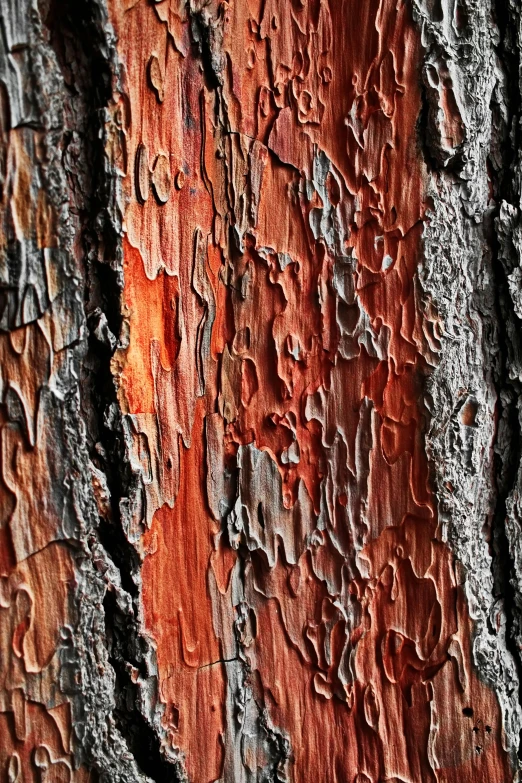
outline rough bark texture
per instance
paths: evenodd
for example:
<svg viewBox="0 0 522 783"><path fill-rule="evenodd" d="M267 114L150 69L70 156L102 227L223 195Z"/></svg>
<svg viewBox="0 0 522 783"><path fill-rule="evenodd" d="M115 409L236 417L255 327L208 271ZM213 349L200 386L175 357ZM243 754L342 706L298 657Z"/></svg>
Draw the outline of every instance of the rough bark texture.
<svg viewBox="0 0 522 783"><path fill-rule="evenodd" d="M519 779L522 729L522 437L522 19L517 0L208 0L0 0L0 777L6 781L115 782L509 783Z"/></svg>

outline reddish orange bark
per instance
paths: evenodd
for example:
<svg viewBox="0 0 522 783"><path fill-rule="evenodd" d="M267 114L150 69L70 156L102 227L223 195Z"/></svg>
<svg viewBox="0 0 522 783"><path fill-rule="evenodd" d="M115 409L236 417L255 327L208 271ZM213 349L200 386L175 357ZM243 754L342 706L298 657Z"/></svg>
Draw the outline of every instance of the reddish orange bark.
<svg viewBox="0 0 522 783"><path fill-rule="evenodd" d="M136 456L147 478L147 520L150 528L144 535L143 606L147 630L156 642L166 730L172 744L184 752L189 779L206 783L231 774L230 749L236 735L227 715L227 659L237 633L255 701L289 743L288 778L297 781L511 781L497 698L475 675L471 655L472 627L450 549L440 540L423 439L422 378L436 361L438 324L428 305L421 308L416 279L425 210L425 170L415 131L420 111L420 41L407 4L395 0L219 3L210 7L208 31L224 38L202 66L183 7L172 0L151 4L112 0L110 7L124 73L120 112L126 137L125 287L122 300L130 331L130 344L114 363L122 407L133 419ZM237 514L249 524L222 526L223 507L237 499L225 476L239 467ZM266 763L261 747L242 738L242 765L252 770ZM247 606L248 625L234 628L242 606ZM234 597L232 583L240 572L244 595Z"/></svg>
<svg viewBox="0 0 522 783"><path fill-rule="evenodd" d="M62 454L56 457L56 447L64 433L62 411L55 398L53 384L70 359L64 350L78 337L76 313L65 311L67 279L55 254L58 245L56 208L49 202L41 166L46 150L43 130L30 127L10 127L7 106L2 102L0 121L1 194L0 199L0 255L2 270L0 353L0 701L0 771L6 781L33 780L36 774L59 781L72 779L74 765L72 743L73 727L71 704L53 678L60 669L58 647L73 622L72 600L75 578L73 554L65 540L73 527L67 493L73 481ZM39 289L37 276L26 258L44 262L46 291ZM16 285L5 283L9 265L18 286L30 279L17 302ZM82 767L74 771L74 781L87 783L91 774ZM13 244L18 254L13 261ZM48 305L42 313L42 300Z"/></svg>

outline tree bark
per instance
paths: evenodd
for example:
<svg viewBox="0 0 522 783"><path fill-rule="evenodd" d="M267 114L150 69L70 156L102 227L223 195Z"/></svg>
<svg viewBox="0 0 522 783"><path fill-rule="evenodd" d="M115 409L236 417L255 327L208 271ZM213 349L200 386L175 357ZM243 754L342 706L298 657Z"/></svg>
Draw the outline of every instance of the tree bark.
<svg viewBox="0 0 522 783"><path fill-rule="evenodd" d="M104 0L0 0L0 776L7 781L90 782L506 783L520 778L522 607L522 259L521 10L515 0Z"/></svg>

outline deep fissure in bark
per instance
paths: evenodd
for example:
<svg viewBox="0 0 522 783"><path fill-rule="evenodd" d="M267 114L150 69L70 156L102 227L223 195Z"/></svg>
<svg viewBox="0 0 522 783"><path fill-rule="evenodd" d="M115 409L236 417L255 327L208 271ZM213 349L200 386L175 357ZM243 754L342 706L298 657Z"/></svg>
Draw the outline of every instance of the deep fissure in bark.
<svg viewBox="0 0 522 783"><path fill-rule="evenodd" d="M104 597L105 630L109 661L115 672L115 707L113 717L138 766L149 778L160 783L175 783L180 779L175 765L169 762L163 754L158 736L141 711L138 687L132 677L133 670L147 678L146 643L139 631L139 588L133 576L139 574L140 562L138 554L124 534L120 504L135 490L136 481L126 457L123 429L110 363L122 330L121 297L122 281L120 235L110 215L111 190L114 186L105 161L105 113L112 99L113 62L97 4L86 0L65 1L51 0L45 20L71 97L68 112L74 118L70 130L70 139L76 132L80 138L84 180L79 180L70 171L72 198L80 213L85 282L84 306L89 329L88 348L82 367L82 408L87 425L86 430L90 460L105 477L110 499L110 511L100 515L96 537L118 570L122 589L132 598L132 611L124 611L109 587Z"/></svg>
<svg viewBox="0 0 522 783"><path fill-rule="evenodd" d="M519 684L518 699L522 705L522 660L516 637L521 621L513 579L515 566L506 532L507 500L516 487L519 468L522 458L522 438L518 406L522 389L520 383L509 375L509 347L518 337L516 326L517 319L509 289L506 269L501 259L502 248L496 224L503 201L516 202L517 198L514 169L520 134L521 98L518 79L520 54L514 41L515 15L502 0L496 0L494 7L495 20L499 30L500 38L497 55L506 78L505 89L508 111L507 121L504 125L497 106L491 105L494 121L502 130L492 141L500 158L495 165L490 154L490 178L496 205L494 210L486 219L486 229L492 253L492 266L495 283L495 303L498 326L498 373L495 379L498 398L498 420L505 419L510 440L507 458L503 459L497 448L495 456L495 481L497 493L491 533L492 568L496 598L502 601L506 622L506 643L517 668ZM518 757L522 761L522 729L519 734ZM514 344L511 349L516 351L519 346Z"/></svg>
<svg viewBox="0 0 522 783"><path fill-rule="evenodd" d="M507 513L507 500L517 481L518 466L522 455L522 445L517 406L517 396L502 396L502 391L516 386L508 375L505 345L508 338L504 322L509 296L506 275L498 256L499 248L495 230L491 227L490 239L493 258L493 271L496 281L495 301L498 314L499 346L499 370L496 384L498 395L498 418L505 418L510 432L509 457L505 462L497 452L494 459L497 495L491 527L490 551L492 558L492 570L494 582L495 598L502 601L506 619L506 644L513 657L519 676L519 700L522 704L522 693L520 687L522 680L522 668L519 649L514 636L514 630L519 624L515 593L511 580L514 568L514 562L510 553L505 524ZM522 761L522 732L521 730L517 755ZM491 631L496 632L492 625Z"/></svg>

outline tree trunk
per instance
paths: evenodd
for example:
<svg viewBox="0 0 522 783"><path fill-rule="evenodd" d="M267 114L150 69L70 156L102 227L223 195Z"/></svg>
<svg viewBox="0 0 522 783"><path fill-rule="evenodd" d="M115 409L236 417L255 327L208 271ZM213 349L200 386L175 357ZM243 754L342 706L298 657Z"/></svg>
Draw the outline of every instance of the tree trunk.
<svg viewBox="0 0 522 783"><path fill-rule="evenodd" d="M197 783L506 783L519 780L522 719L520 684L522 637L522 126L522 14L512 0L344 0L0 0L0 430L0 779L11 783L186 782Z"/></svg>

